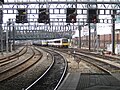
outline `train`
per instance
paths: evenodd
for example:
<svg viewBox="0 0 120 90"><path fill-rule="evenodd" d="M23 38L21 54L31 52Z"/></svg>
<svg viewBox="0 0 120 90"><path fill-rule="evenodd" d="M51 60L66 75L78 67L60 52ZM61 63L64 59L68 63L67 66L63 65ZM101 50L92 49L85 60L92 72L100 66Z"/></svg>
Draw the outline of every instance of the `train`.
<svg viewBox="0 0 120 90"><path fill-rule="evenodd" d="M33 41L33 45L40 46L48 46L48 42L45 40L36 40L38 41Z"/></svg>
<svg viewBox="0 0 120 90"><path fill-rule="evenodd" d="M56 39L48 40L48 46L59 47L67 47L68 49L69 43L67 38L58 38L60 39Z"/></svg>
<svg viewBox="0 0 120 90"><path fill-rule="evenodd" d="M42 46L46 46L57 47L61 47L62 48L63 47L68 48L69 46L69 42L67 38L61 38L57 39L45 40L34 41L33 44L34 45L35 45L39 46L37 45Z"/></svg>

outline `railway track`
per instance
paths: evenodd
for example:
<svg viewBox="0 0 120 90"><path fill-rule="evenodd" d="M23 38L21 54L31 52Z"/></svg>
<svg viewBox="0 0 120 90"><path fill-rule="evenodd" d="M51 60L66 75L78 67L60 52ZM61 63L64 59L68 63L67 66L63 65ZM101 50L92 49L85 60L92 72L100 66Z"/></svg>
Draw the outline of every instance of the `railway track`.
<svg viewBox="0 0 120 90"><path fill-rule="evenodd" d="M115 57L104 55L99 54L101 53L93 53L88 51L80 50L75 49L75 51L89 55L95 56L101 58L115 62L120 63L120 58L119 57Z"/></svg>
<svg viewBox="0 0 120 90"><path fill-rule="evenodd" d="M28 47L27 51L24 55L23 52L21 55L23 56L21 57L17 60L15 61L17 62L12 62L3 67L0 67L0 71L1 69L0 74L0 82L2 82L15 76L18 74L22 73L24 71L32 66L39 61L42 56L42 53L37 49L32 47ZM18 56L19 57L17 54L16 58Z"/></svg>
<svg viewBox="0 0 120 90"><path fill-rule="evenodd" d="M84 61L89 63L102 70L105 72L110 74L114 72L115 74L115 72L119 72L120 71L120 67L119 63L117 64L113 62L113 58L114 59L119 61L119 58L115 59L117 58L115 58L113 56L111 60L108 60L108 58L111 59L109 58L111 57L105 56L107 57L101 56L100 57L97 53L97 55L93 53L81 51L76 50L76 51L72 49L64 49L66 50L63 49L59 51L65 51L63 52L68 53L70 50L71 53L69 54L73 54L71 55L79 58L82 60L84 60ZM55 49L58 50L60 49Z"/></svg>
<svg viewBox="0 0 120 90"><path fill-rule="evenodd" d="M25 89L26 90L56 90L61 82L63 78L65 75L67 68L67 63L64 57L59 53L54 51L55 50L49 50L51 49L47 50L45 48L44 50L51 54L53 58L53 62L49 68L47 69L45 73L38 78L38 79Z"/></svg>
<svg viewBox="0 0 120 90"><path fill-rule="evenodd" d="M4 62L5 61L13 59L19 56L17 56L18 54L21 55L21 54L18 53L20 53L27 47L23 47L20 51L17 52L16 50L16 53L13 53L9 55L1 57L0 59L0 63Z"/></svg>
<svg viewBox="0 0 120 90"><path fill-rule="evenodd" d="M1 57L0 64L0 68L2 67L6 67L4 66L10 63L14 62L23 55L27 52L27 47L25 47L23 48L18 52L12 55L2 58ZM1 71L1 70L0 69L0 71Z"/></svg>
<svg viewBox="0 0 120 90"><path fill-rule="evenodd" d="M104 55L103 55L99 53L95 52L97 53L93 52L91 52L85 49L86 50L82 49L77 49L73 48L70 48L66 49L61 49L64 50L66 52L70 51L72 54L75 50L75 52L83 53L89 55L90 55L104 59L116 62L120 63L120 57L113 57L109 55L110 56Z"/></svg>
<svg viewBox="0 0 120 90"><path fill-rule="evenodd" d="M78 57L79 57L83 60L87 62L92 64L93 65L106 72L110 74L115 71L116 71L120 70L120 68L116 66L102 60L99 60L99 58L94 57L80 53L79 53L74 54Z"/></svg>

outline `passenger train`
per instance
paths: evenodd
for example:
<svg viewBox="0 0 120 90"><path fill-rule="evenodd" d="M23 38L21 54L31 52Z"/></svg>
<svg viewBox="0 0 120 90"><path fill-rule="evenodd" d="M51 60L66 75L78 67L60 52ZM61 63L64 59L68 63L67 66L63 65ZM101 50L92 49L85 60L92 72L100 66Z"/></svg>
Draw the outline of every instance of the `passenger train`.
<svg viewBox="0 0 120 90"><path fill-rule="evenodd" d="M66 38L62 38L58 39L48 40L48 46L61 47L68 47L69 45L68 39Z"/></svg>
<svg viewBox="0 0 120 90"><path fill-rule="evenodd" d="M38 41L33 41L33 45L42 46L48 46L48 44L46 40L36 40Z"/></svg>
<svg viewBox="0 0 120 90"><path fill-rule="evenodd" d="M66 38L61 38L57 39L45 40L35 41L34 40L33 45L46 46L59 47L64 47L68 48L69 44L68 39Z"/></svg>

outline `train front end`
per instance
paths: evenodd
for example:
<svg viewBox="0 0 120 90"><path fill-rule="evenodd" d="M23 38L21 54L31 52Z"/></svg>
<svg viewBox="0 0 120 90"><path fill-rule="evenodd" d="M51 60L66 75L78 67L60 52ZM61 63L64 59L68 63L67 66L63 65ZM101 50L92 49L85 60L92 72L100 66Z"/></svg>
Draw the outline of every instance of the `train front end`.
<svg viewBox="0 0 120 90"><path fill-rule="evenodd" d="M69 43L67 38L63 38L62 41L62 47L68 48L69 47Z"/></svg>

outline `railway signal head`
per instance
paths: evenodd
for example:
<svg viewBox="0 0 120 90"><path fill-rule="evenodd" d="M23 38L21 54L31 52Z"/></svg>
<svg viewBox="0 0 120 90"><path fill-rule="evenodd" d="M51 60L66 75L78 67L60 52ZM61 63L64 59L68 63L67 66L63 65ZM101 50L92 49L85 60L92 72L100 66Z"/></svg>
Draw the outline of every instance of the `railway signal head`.
<svg viewBox="0 0 120 90"><path fill-rule="evenodd" d="M0 3L1 1L3 5L4 4L4 0L0 0Z"/></svg>
<svg viewBox="0 0 120 90"><path fill-rule="evenodd" d="M67 8L66 19L66 23L76 23L76 14L77 16L76 8Z"/></svg>
<svg viewBox="0 0 120 90"><path fill-rule="evenodd" d="M49 13L49 9L44 8L40 8L39 11L39 15L38 22L41 23L47 23L45 24L50 23Z"/></svg>
<svg viewBox="0 0 120 90"><path fill-rule="evenodd" d="M16 23L28 23L27 16L27 11L24 9L18 9L18 14L16 16Z"/></svg>
<svg viewBox="0 0 120 90"><path fill-rule="evenodd" d="M4 11L0 10L0 24L4 23L3 22L3 12Z"/></svg>
<svg viewBox="0 0 120 90"><path fill-rule="evenodd" d="M75 23L76 21L76 15L72 14L71 16L70 14L70 19L72 23Z"/></svg>
<svg viewBox="0 0 120 90"><path fill-rule="evenodd" d="M88 9L88 15L87 20L88 18L88 23L98 23L98 18L97 9Z"/></svg>

